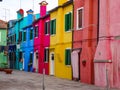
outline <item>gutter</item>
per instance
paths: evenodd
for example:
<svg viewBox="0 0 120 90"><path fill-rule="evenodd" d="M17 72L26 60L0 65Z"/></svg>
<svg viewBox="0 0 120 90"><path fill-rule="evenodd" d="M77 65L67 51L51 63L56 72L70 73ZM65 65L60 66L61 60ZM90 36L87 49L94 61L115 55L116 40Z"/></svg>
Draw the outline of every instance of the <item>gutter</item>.
<svg viewBox="0 0 120 90"><path fill-rule="evenodd" d="M99 16L100 12L100 0L98 0L98 17L97 30L97 44L98 46L99 38L99 21L101 20L99 18L100 14Z"/></svg>

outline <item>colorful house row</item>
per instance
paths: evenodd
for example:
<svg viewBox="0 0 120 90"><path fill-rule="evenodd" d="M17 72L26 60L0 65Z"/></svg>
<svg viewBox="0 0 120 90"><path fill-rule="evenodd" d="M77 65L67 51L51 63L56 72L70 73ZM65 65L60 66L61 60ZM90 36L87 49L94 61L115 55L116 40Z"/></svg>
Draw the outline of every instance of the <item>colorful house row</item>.
<svg viewBox="0 0 120 90"><path fill-rule="evenodd" d="M72 80L77 80L81 82L98 85L99 86L104 86L108 85L110 87L119 87L119 48L116 46L119 45L119 35L118 31L119 27L118 22L119 24L119 14L116 14L116 11L118 11L119 3L115 2L117 1L112 2L112 0L73 0L58 0L58 6L51 10L47 12L47 2L43 0L40 4L40 11L39 18L36 20L32 10L27 11L27 16L23 18L23 10L20 9L17 13L18 13L18 17L15 21L15 28L12 32L12 33L16 32L16 42L9 45L9 56L14 56L13 59L15 68L21 70L41 73L41 74L45 71L45 75L53 75L57 77L64 78ZM116 28L117 31L114 33L113 28ZM113 16L112 18L111 13L115 13ZM11 55L11 50L13 53ZM108 82L107 80L108 77Z"/></svg>

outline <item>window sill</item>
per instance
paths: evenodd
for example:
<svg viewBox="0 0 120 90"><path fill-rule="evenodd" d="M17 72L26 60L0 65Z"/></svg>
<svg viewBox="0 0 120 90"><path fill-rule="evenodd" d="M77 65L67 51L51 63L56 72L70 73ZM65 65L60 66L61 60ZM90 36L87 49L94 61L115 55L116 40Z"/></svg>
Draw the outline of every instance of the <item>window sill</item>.
<svg viewBox="0 0 120 90"><path fill-rule="evenodd" d="M45 34L47 36L50 34Z"/></svg>
<svg viewBox="0 0 120 90"><path fill-rule="evenodd" d="M48 63L48 61L47 61L43 63Z"/></svg>
<svg viewBox="0 0 120 90"><path fill-rule="evenodd" d="M49 35L51 36L55 36L57 34L51 34L53 35Z"/></svg>
<svg viewBox="0 0 120 90"><path fill-rule="evenodd" d="M75 30L83 30L83 28L78 28Z"/></svg>
<svg viewBox="0 0 120 90"><path fill-rule="evenodd" d="M71 67L71 65L66 65L67 67Z"/></svg>

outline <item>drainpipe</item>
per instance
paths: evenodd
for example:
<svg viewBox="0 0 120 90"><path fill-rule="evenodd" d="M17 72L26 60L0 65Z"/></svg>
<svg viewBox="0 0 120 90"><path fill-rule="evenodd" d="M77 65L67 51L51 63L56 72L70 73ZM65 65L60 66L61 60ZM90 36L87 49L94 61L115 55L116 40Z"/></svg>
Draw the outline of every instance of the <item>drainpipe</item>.
<svg viewBox="0 0 120 90"><path fill-rule="evenodd" d="M99 41L99 23L100 19L99 18L100 14L99 16L100 12L100 0L98 0L98 16L97 20L98 18L97 29L97 45Z"/></svg>
<svg viewBox="0 0 120 90"><path fill-rule="evenodd" d="M74 38L73 40L74 36L74 0L72 4L73 6L73 11L72 9L73 14L72 18L73 16L72 21L73 21L72 26L72 50L73 52L73 48Z"/></svg>

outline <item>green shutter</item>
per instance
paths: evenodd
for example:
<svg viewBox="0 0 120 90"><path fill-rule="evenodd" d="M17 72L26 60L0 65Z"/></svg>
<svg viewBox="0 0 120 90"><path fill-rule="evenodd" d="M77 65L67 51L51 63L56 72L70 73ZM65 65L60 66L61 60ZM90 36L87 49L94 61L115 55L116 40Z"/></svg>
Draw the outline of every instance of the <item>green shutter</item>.
<svg viewBox="0 0 120 90"><path fill-rule="evenodd" d="M56 34L56 18L53 22L53 34Z"/></svg>
<svg viewBox="0 0 120 90"><path fill-rule="evenodd" d="M67 13L65 16L65 31L67 31Z"/></svg>
<svg viewBox="0 0 120 90"><path fill-rule="evenodd" d="M52 21L50 21L50 35L52 35Z"/></svg>
<svg viewBox="0 0 120 90"><path fill-rule="evenodd" d="M72 13L69 13L69 31L71 28L71 19Z"/></svg>
<svg viewBox="0 0 120 90"><path fill-rule="evenodd" d="M71 53L69 48L68 53L68 65L71 65Z"/></svg>
<svg viewBox="0 0 120 90"><path fill-rule="evenodd" d="M69 64L68 63L67 58L67 50L65 50L65 65Z"/></svg>

